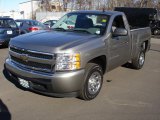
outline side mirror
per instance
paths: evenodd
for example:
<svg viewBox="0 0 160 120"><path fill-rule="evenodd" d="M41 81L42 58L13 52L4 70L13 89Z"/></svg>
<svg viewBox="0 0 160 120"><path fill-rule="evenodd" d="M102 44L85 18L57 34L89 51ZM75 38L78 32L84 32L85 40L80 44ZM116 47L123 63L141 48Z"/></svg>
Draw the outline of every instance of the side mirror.
<svg viewBox="0 0 160 120"><path fill-rule="evenodd" d="M49 25L46 26L49 28L51 28L51 26Z"/></svg>
<svg viewBox="0 0 160 120"><path fill-rule="evenodd" d="M114 30L116 31L113 32L113 36L116 36L114 37L119 36L127 36L128 35L128 31L126 29L122 28L118 28Z"/></svg>

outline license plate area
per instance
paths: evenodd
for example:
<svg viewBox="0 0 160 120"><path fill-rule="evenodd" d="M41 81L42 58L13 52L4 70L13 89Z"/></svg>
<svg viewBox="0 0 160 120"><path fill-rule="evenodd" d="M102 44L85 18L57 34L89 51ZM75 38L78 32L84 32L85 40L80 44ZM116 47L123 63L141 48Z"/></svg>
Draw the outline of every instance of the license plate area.
<svg viewBox="0 0 160 120"><path fill-rule="evenodd" d="M19 82L20 85L25 88L29 88L30 86L28 81L21 78L18 78Z"/></svg>
<svg viewBox="0 0 160 120"><path fill-rule="evenodd" d="M7 33L9 35L13 34L13 31L12 30L8 30Z"/></svg>

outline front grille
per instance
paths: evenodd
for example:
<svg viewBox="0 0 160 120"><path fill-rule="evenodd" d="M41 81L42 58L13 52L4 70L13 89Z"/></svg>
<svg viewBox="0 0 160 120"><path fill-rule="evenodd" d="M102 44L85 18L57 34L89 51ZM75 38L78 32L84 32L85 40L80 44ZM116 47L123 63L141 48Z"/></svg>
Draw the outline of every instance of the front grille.
<svg viewBox="0 0 160 120"><path fill-rule="evenodd" d="M40 69L46 69L51 70L51 68L52 70L51 65L47 64L38 63L30 61L23 61L20 59L13 56L11 56L11 59L16 62L24 65L29 67L33 67L33 69L37 69L35 68Z"/></svg>
<svg viewBox="0 0 160 120"><path fill-rule="evenodd" d="M21 66L23 68L32 69L30 70L47 72L52 72L54 67L54 62L48 62L54 60L54 56L50 54L46 53L42 53L28 50L23 49L14 47L10 47L10 57L12 61L13 62L19 66ZM26 56L24 55L26 55L27 58L24 59L20 57ZM38 63L37 61L38 58Z"/></svg>
<svg viewBox="0 0 160 120"><path fill-rule="evenodd" d="M10 47L10 50L17 53L22 54L26 54L30 56L39 58L48 59L53 59L53 55L46 54L42 53L34 52L29 50L21 49L13 47Z"/></svg>

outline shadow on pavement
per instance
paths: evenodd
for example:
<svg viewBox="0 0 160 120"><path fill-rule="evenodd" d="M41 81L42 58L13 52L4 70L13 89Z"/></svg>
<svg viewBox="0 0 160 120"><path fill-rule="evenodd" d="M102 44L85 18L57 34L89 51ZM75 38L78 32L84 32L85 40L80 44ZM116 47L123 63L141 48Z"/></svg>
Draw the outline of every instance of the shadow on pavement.
<svg viewBox="0 0 160 120"><path fill-rule="evenodd" d="M155 38L160 39L160 35L152 35L152 38Z"/></svg>
<svg viewBox="0 0 160 120"><path fill-rule="evenodd" d="M0 49L4 49L8 48L8 45L2 45L1 44Z"/></svg>
<svg viewBox="0 0 160 120"><path fill-rule="evenodd" d="M0 98L0 119L3 120L11 120L11 115L7 107Z"/></svg>
<svg viewBox="0 0 160 120"><path fill-rule="evenodd" d="M25 89L19 85L18 81L11 77L5 68L4 66L3 74L6 79L12 83L18 88L22 89L23 90L27 90Z"/></svg>
<svg viewBox="0 0 160 120"><path fill-rule="evenodd" d="M127 63L121 66L122 67L131 69L135 70L134 69L131 63L127 62Z"/></svg>
<svg viewBox="0 0 160 120"><path fill-rule="evenodd" d="M9 81L15 85L16 87L21 88L23 88L19 85L18 81L17 81L13 78L10 76L9 75L9 74L5 68L4 67L3 73L4 77Z"/></svg>
<svg viewBox="0 0 160 120"><path fill-rule="evenodd" d="M151 51L160 52L160 50L150 49Z"/></svg>

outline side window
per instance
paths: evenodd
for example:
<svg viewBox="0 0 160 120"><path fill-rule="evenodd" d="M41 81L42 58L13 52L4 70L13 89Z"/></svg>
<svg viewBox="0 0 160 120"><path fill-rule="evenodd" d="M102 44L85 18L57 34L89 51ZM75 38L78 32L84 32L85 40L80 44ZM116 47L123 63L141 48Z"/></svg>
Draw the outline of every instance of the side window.
<svg viewBox="0 0 160 120"><path fill-rule="evenodd" d="M16 23L12 20L8 20L7 22L8 22L9 27L13 28L17 28L17 27Z"/></svg>
<svg viewBox="0 0 160 120"><path fill-rule="evenodd" d="M46 21L48 22L45 22L45 24L50 25L50 21Z"/></svg>
<svg viewBox="0 0 160 120"><path fill-rule="evenodd" d="M33 20L32 25L37 26L38 24L35 20L34 22Z"/></svg>
<svg viewBox="0 0 160 120"><path fill-rule="evenodd" d="M23 21L22 23L22 27L26 28L29 27L29 23L27 21Z"/></svg>
<svg viewBox="0 0 160 120"><path fill-rule="evenodd" d="M120 15L116 17L115 18L113 22L111 30L112 29L111 31L114 32L116 30L114 29L121 28L125 28L125 27L122 15Z"/></svg>
<svg viewBox="0 0 160 120"><path fill-rule="evenodd" d="M23 25L23 23L19 21L16 21L16 25L17 23L18 27L22 27Z"/></svg>
<svg viewBox="0 0 160 120"><path fill-rule="evenodd" d="M34 24L30 21L26 21L26 23L30 26L32 26Z"/></svg>
<svg viewBox="0 0 160 120"><path fill-rule="evenodd" d="M3 20L0 20L0 27L3 27L4 25L4 24Z"/></svg>
<svg viewBox="0 0 160 120"><path fill-rule="evenodd" d="M28 26L32 24L28 21L24 21L23 24L28 25Z"/></svg>

